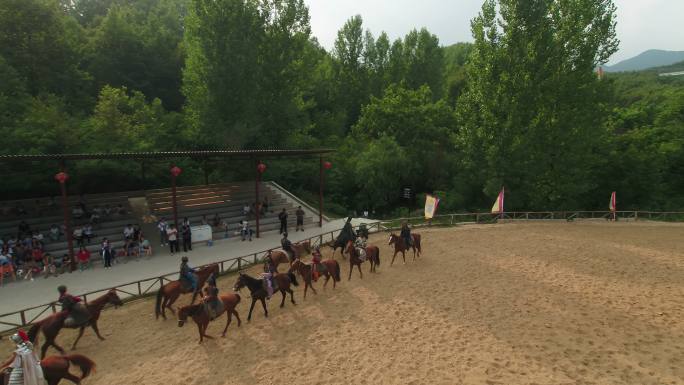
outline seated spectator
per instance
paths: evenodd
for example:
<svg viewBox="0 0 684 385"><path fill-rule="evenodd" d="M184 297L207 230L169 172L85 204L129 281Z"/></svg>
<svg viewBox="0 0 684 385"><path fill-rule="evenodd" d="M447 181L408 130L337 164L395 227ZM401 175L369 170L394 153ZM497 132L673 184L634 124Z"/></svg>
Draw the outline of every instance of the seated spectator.
<svg viewBox="0 0 684 385"><path fill-rule="evenodd" d="M96 224L100 222L100 214L98 214L94 211L93 211L90 216L89 221L94 224Z"/></svg>
<svg viewBox="0 0 684 385"><path fill-rule="evenodd" d="M139 242L142 235L142 232L139 224L135 224L133 228L134 232L133 235L133 239L137 242Z"/></svg>
<svg viewBox="0 0 684 385"><path fill-rule="evenodd" d="M29 235L31 234L31 230L29 225L23 220L22 220L18 226L18 229L17 238L22 239L25 235Z"/></svg>
<svg viewBox="0 0 684 385"><path fill-rule="evenodd" d="M83 234L83 230L81 227L77 226L76 226L73 231L72 235L74 240L77 241L78 246L82 246L84 245Z"/></svg>
<svg viewBox="0 0 684 385"><path fill-rule="evenodd" d="M89 223L83 227L83 232L82 236L86 239L88 244L92 243L91 242L91 239L94 237L92 225Z"/></svg>
<svg viewBox="0 0 684 385"><path fill-rule="evenodd" d="M42 243L44 239L44 237L42 233L40 232L33 232L32 238L34 239L32 240L36 240Z"/></svg>
<svg viewBox="0 0 684 385"><path fill-rule="evenodd" d="M246 218L250 213L250 206L248 204L244 204L246 205L243 208L243 214Z"/></svg>
<svg viewBox="0 0 684 385"><path fill-rule="evenodd" d="M140 238L140 249L143 254L148 257L152 256L152 247L150 241L142 236Z"/></svg>
<svg viewBox="0 0 684 385"><path fill-rule="evenodd" d="M212 220L212 226L215 227L219 227L221 224L221 219L218 213L215 213L215 214Z"/></svg>
<svg viewBox="0 0 684 385"><path fill-rule="evenodd" d="M35 238L32 238L30 247L33 248L43 248L43 243L39 240Z"/></svg>
<svg viewBox="0 0 684 385"><path fill-rule="evenodd" d="M15 273L16 269L13 263L12 264L12 259L10 255L3 250L0 253L0 286L4 285L4 279L6 274L11 276L15 282L16 280L16 275Z"/></svg>
<svg viewBox="0 0 684 385"><path fill-rule="evenodd" d="M73 218L77 219L81 219L84 215L85 213L83 209L79 206L74 206L74 208L72 210L72 214Z"/></svg>
<svg viewBox="0 0 684 385"><path fill-rule="evenodd" d="M85 247L81 247L78 253L77 252L77 257L79 268L81 272L85 270L85 269L89 269L91 268L91 264L90 257L91 259L91 254Z"/></svg>
<svg viewBox="0 0 684 385"><path fill-rule="evenodd" d="M134 256L138 259L140 254L139 252L139 248L138 244L135 240L128 242L127 246L124 247L125 255L129 257Z"/></svg>
<svg viewBox="0 0 684 385"><path fill-rule="evenodd" d="M107 204L104 209L103 212L104 216L106 217L110 217L112 215L112 211L111 207Z"/></svg>
<svg viewBox="0 0 684 385"><path fill-rule="evenodd" d="M55 276L56 277L57 276L54 262L54 258L52 257L50 253L45 253L43 256L43 270L44 278L48 278L51 274Z"/></svg>
<svg viewBox="0 0 684 385"><path fill-rule="evenodd" d="M64 253L61 258L61 265L60 267L62 275L67 270L70 274L72 270L71 265L72 261L70 257L67 253Z"/></svg>
<svg viewBox="0 0 684 385"><path fill-rule="evenodd" d="M133 242L135 230L131 224L127 224L124 228L123 230L124 242L124 250L128 250L129 243Z"/></svg>
<svg viewBox="0 0 684 385"><path fill-rule="evenodd" d="M12 265L12 260L11 256L6 248L3 248L0 252L0 267L9 266L7 265Z"/></svg>

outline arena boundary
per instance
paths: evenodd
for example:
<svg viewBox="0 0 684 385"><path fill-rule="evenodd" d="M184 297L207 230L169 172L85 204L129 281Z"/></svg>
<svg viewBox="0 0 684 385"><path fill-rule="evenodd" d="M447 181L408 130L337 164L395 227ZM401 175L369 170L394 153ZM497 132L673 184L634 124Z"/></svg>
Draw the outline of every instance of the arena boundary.
<svg viewBox="0 0 684 385"><path fill-rule="evenodd" d="M437 215L429 221L422 217L411 217L374 221L363 224L371 233L391 231L399 229L402 222L406 221L415 227L425 227L448 226L472 224L490 224L511 221L546 220L561 220L570 221L588 219L602 219L609 220L614 213L609 211L531 211L527 212L506 212L502 214L482 213L461 213ZM78 295L87 303L89 299L113 289L117 291L124 302L128 302L154 295L165 282L172 281L171 276L177 276L178 272L174 271L166 274L84 293ZM10 333L19 328L25 327L41 319L43 315L57 312L58 302L52 302L47 304L35 306L0 315L0 334ZM270 248L245 255L217 261L221 275L230 274L262 262ZM677 222L684 222L684 212L628 211L615 211L617 220L647 220ZM338 229L319 234L302 240L308 240L314 244L320 244L334 240L336 235L342 229Z"/></svg>

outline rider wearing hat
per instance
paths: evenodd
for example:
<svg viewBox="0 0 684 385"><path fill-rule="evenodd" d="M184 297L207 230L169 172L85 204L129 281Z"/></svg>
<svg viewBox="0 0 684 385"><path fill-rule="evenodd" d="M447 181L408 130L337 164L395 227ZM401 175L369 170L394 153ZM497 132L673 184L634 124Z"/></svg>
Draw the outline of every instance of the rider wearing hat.
<svg viewBox="0 0 684 385"><path fill-rule="evenodd" d="M216 278L216 273L212 272L207 280L207 285L204 290L205 294L204 298L204 302L213 312L215 317L218 312L220 303L218 296L219 290L217 287Z"/></svg>
<svg viewBox="0 0 684 385"><path fill-rule="evenodd" d="M10 359L0 365L0 371L5 372L5 369L10 368L7 385L44 385L45 381L40 362L27 335L23 330L20 330L9 338L16 345L16 349Z"/></svg>
<svg viewBox="0 0 684 385"><path fill-rule="evenodd" d="M407 248L411 246L412 245L410 228L405 220L404 222L403 220L400 235L404 242Z"/></svg>
<svg viewBox="0 0 684 385"><path fill-rule="evenodd" d="M194 269L189 266L188 262L189 260L187 256L183 256L181 260L179 279L186 282L190 283L193 292L197 292L197 280Z"/></svg>
<svg viewBox="0 0 684 385"><path fill-rule="evenodd" d="M66 311L68 315L64 323L65 327L71 327L83 325L87 322L90 316L86 307L81 303L81 299L68 293L66 285L59 285L58 290L60 295L57 301L62 305L62 311Z"/></svg>
<svg viewBox="0 0 684 385"><path fill-rule="evenodd" d="M292 247L292 243L291 242L288 238L288 234L286 231L284 234L283 232L283 237L281 240L281 245L283 249L287 252L290 258L290 260L293 260L295 256L295 253Z"/></svg>
<svg viewBox="0 0 684 385"><path fill-rule="evenodd" d="M320 274L319 273L321 265L321 258L322 256L320 250L320 246L316 245L313 252L312 253L312 273L313 277L312 277L315 282L318 278Z"/></svg>

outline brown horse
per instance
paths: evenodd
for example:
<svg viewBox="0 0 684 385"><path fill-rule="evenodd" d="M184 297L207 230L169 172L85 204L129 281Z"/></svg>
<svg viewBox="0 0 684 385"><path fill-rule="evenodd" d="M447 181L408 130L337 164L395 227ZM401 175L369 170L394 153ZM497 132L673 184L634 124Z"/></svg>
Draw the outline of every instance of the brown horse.
<svg viewBox="0 0 684 385"><path fill-rule="evenodd" d="M182 327L187 320L188 316L192 317L193 321L197 324L200 337L199 343L202 343L204 337L211 339L214 338L207 335L206 330L209 324L212 320L207 312L206 305L205 303L198 303L198 304L181 307L178 312L178 326ZM221 337L225 337L228 328L232 320L232 315L236 316L239 328L241 325L241 320L238 313L235 308L239 303L241 299L238 293L233 293L219 296L220 301L223 303L223 311L213 319L217 319L224 311L227 317L227 321Z"/></svg>
<svg viewBox="0 0 684 385"><path fill-rule="evenodd" d="M94 362L85 356L77 354L62 356L50 356L42 359L40 363L43 373L44 378L48 385L58 385L63 378L76 384L80 384L82 380L90 375L94 371L96 366ZM69 368L71 363L79 367L81 371L81 376L79 377L70 373ZM0 376L0 383L4 383Z"/></svg>
<svg viewBox="0 0 684 385"><path fill-rule="evenodd" d="M39 331L42 331L46 340L41 349L41 357L44 357L47 350L51 345L63 355L65 354L64 348L56 344L55 340L61 329L65 327L64 322L68 316L68 312L63 311L51 315L40 321L33 324L29 330L28 335L31 342L35 345ZM108 304L112 304L116 307L124 305L115 290L111 289L104 295L88 303L86 307L90 317L86 324L70 327L67 328L79 328L79 334L73 344L71 350L75 349L78 342L82 336L86 327L90 325L100 340L106 340L100 334L97 323L103 308Z"/></svg>
<svg viewBox="0 0 684 385"><path fill-rule="evenodd" d="M193 289L183 285L183 284L179 279L165 284L158 290L155 307L155 316L157 320L160 315L166 320L165 309L167 308L174 314L176 314L172 306L181 294L190 293ZM197 279L197 287L193 294L191 304L194 302L199 292L212 272L218 275L219 271L218 264L211 264L201 267L196 271Z"/></svg>
<svg viewBox="0 0 684 385"><path fill-rule="evenodd" d="M394 244L395 249L390 266L392 266L393 263L398 252L402 253L403 262L405 265L405 252L409 250L409 247L406 246L403 238L392 233L389 238L389 245ZM415 262L417 250L419 258L422 254L421 249L421 238L420 234L414 234L411 234L413 241L411 248L413 249L413 259Z"/></svg>
<svg viewBox="0 0 684 385"><path fill-rule="evenodd" d="M352 279L351 278L354 266L356 266L360 274L360 278L362 278L362 272L360 266L364 261L360 259L360 256L354 245L352 241L348 241L347 246L345 250L350 256L350 267L349 276L348 280ZM376 267L380 265L379 248L376 246L371 245L366 247L366 259L370 261L370 273L376 272Z"/></svg>
<svg viewBox="0 0 684 385"><path fill-rule="evenodd" d="M311 253L311 245L310 240L307 240L291 244L294 252L292 259L285 251L281 249L270 250L265 257L270 261L274 268L277 273L278 264L285 263L291 266L293 261Z"/></svg>
<svg viewBox="0 0 684 385"><path fill-rule="evenodd" d="M316 290L312 285L313 273L312 264L303 263L299 258L293 262L289 272L296 271L301 276L303 277L305 283L304 294L304 299L306 298L307 288L311 287L312 291L317 294ZM325 270L319 274L325 276L324 289L331 277L333 279L333 288L337 287L335 283L340 281L340 267L338 262L334 259L322 260L321 264L325 266Z"/></svg>
<svg viewBox="0 0 684 385"><path fill-rule="evenodd" d="M254 278L241 272L240 271L238 280L232 289L238 292L241 288L246 287L250 290L252 300L248 316L248 323L251 319L252 311L257 300L260 300L264 309L265 317L268 317L268 312L265 301L268 295L262 279ZM295 276L292 272L286 274L280 273L276 273L273 278L274 283L277 285L277 290L281 292L282 296L280 307L284 307L284 303L286 298L286 292L290 293L292 305L296 305L290 285L299 286Z"/></svg>

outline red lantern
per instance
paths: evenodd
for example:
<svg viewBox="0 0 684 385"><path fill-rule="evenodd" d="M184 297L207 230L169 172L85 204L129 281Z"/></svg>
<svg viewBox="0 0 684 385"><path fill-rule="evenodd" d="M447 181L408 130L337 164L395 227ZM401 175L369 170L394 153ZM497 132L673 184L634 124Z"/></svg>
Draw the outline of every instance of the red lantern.
<svg viewBox="0 0 684 385"><path fill-rule="evenodd" d="M327 170L330 170L332 167L332 163L328 161L326 161L323 163L323 167Z"/></svg>
<svg viewBox="0 0 684 385"><path fill-rule="evenodd" d="M267 168L265 164L261 163L260 162L257 166L257 171L262 174L265 172L266 168Z"/></svg>
<svg viewBox="0 0 684 385"><path fill-rule="evenodd" d="M55 179L61 184L63 184L69 179L69 175L67 173L63 172L60 172L55 175Z"/></svg>
<svg viewBox="0 0 684 385"><path fill-rule="evenodd" d="M170 170L171 174L175 177L177 177L182 173L182 169L176 166L173 166Z"/></svg>

